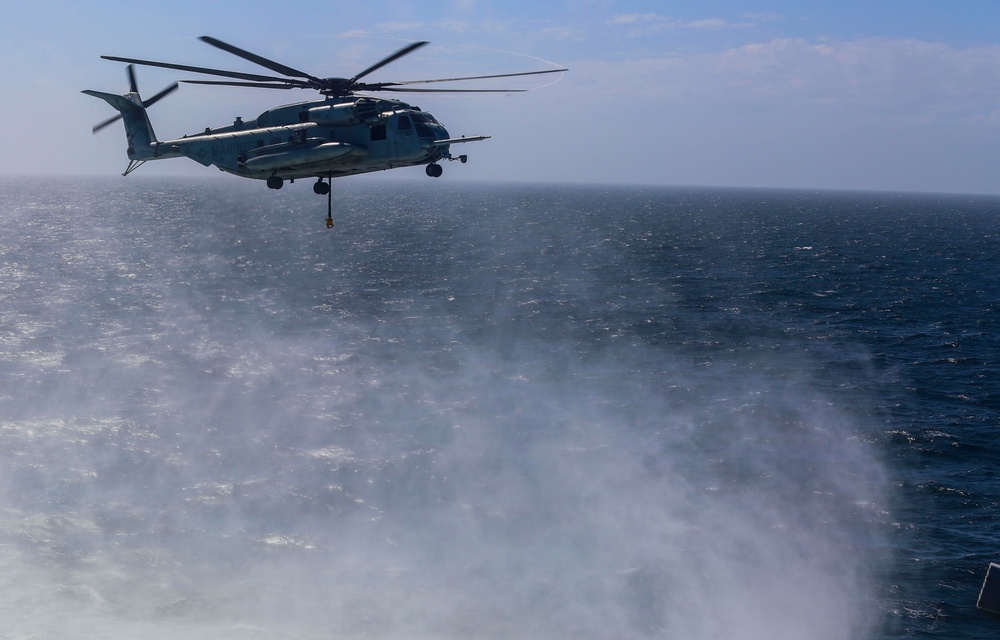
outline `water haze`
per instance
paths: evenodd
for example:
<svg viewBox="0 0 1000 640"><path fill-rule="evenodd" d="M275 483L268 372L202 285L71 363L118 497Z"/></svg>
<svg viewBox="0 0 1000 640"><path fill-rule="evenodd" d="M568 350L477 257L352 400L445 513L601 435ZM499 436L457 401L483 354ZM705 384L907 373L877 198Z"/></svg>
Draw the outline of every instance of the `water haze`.
<svg viewBox="0 0 1000 640"><path fill-rule="evenodd" d="M335 229L324 228L325 202L299 183L275 193L254 182L135 178L73 180L57 189L41 180L4 180L0 262L0 637L20 640L58 638L796 638L838 639L986 633L991 623L966 610L989 542L931 508L947 489L965 495L991 530L993 508L961 482L972 463L954 448L975 441L979 458L997 454L968 424L990 425L991 331L994 200L870 194L350 181L335 184Z"/></svg>

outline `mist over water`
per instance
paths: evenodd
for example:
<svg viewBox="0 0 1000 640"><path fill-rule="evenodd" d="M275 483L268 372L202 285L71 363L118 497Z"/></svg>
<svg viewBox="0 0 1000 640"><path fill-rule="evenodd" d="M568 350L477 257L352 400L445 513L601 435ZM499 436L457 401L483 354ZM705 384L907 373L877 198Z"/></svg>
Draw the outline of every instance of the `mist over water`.
<svg viewBox="0 0 1000 640"><path fill-rule="evenodd" d="M278 194L248 184L130 179L80 181L55 191L38 181L0 183L4 205L0 253L0 638L77 638L871 638L884 624L892 523L888 474L877 443L883 417L877 395L888 381L867 347L802 305L828 305L836 287L814 286L833 269L851 269L850 260L816 261L822 237L807 243L760 218L748 222L729 193L363 182L336 184L335 230L324 229L325 202L298 183Z"/></svg>

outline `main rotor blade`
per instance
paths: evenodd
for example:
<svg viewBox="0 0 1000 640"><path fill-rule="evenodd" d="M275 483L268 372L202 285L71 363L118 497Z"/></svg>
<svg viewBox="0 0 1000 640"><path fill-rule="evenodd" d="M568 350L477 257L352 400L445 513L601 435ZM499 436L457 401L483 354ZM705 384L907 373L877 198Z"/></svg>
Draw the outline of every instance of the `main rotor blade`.
<svg viewBox="0 0 1000 640"><path fill-rule="evenodd" d="M143 101L143 107L148 108L164 97L177 90L179 86L176 81L169 86L152 97Z"/></svg>
<svg viewBox="0 0 1000 640"><path fill-rule="evenodd" d="M179 82L190 84L243 87L260 88L282 89L305 88L300 84L283 84L256 82L217 81L185 80Z"/></svg>
<svg viewBox="0 0 1000 640"><path fill-rule="evenodd" d="M382 88L377 91L394 92L431 93L502 93L525 92L528 89L431 89L409 88L404 87L400 88L391 88Z"/></svg>
<svg viewBox="0 0 1000 640"><path fill-rule="evenodd" d="M162 68L234 78L246 80L267 82L274 81L294 83L304 87L309 85L304 81L252 74L185 65L111 56L101 56L101 58L109 60Z"/></svg>
<svg viewBox="0 0 1000 640"><path fill-rule="evenodd" d="M361 78L386 65L406 55L427 44L427 41L417 41L401 49L361 72L349 80L352 84Z"/></svg>
<svg viewBox="0 0 1000 640"><path fill-rule="evenodd" d="M309 74L276 62L208 36L201 36L199 39L210 45L242 58L278 73L288 76L304 78L318 83L319 79Z"/></svg>
<svg viewBox="0 0 1000 640"><path fill-rule="evenodd" d="M483 79L502 78L566 72L569 69L561 68L556 69L528 72L511 73L476 76L437 79L406 81L398 81L381 83L382 87L416 84L459 81Z"/></svg>
<svg viewBox="0 0 1000 640"><path fill-rule="evenodd" d="M95 134L101 130L112 124L122 118L121 113L112 117L105 121L93 126L92 133Z"/></svg>
<svg viewBox="0 0 1000 640"><path fill-rule="evenodd" d="M136 76L134 70L134 65L129 64L126 68L128 78L129 82L130 92L134 93L138 93L138 89L137 85Z"/></svg>

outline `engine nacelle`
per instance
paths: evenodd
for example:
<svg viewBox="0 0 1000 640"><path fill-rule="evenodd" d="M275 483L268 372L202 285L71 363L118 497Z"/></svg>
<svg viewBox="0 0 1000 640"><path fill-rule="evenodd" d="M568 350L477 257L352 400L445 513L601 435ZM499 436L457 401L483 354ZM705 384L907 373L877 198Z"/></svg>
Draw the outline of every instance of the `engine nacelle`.
<svg viewBox="0 0 1000 640"><path fill-rule="evenodd" d="M323 126L343 126L359 124L361 122L356 115L354 107L354 102L345 103L315 107L308 109L308 121L316 123Z"/></svg>

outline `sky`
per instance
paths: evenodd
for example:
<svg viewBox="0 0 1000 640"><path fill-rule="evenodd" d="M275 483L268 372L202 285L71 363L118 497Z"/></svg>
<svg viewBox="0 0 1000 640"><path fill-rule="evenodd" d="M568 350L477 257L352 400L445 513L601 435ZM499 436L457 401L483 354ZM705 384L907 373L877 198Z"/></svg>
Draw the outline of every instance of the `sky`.
<svg viewBox="0 0 1000 640"><path fill-rule="evenodd" d="M116 55L251 72L270 73L197 40L206 34L318 76L350 76L411 41L428 39L432 44L374 73L369 80L405 80L568 67L557 82L544 75L525 93L396 96L432 112L455 135L491 134L491 140L466 144L469 164L447 163L443 180L867 190L1000 194L1000 3L995 0L843 0L838 3L784 0L612 1L466 0L280 3L251 0L81 3L49 0L7 1L0 30L3 139L0 176L118 175L126 168L125 139L120 124L92 136L92 125L115 114L105 103L80 93L84 88L123 93L128 87L123 64L100 59L100 55ZM269 107L319 97L316 93L186 85L149 110L158 137L166 139L255 116ZM182 158L149 163L132 175L235 178ZM148 97L175 80L198 77L176 71L139 68L139 91ZM427 179L419 167L376 174L375 179Z"/></svg>

